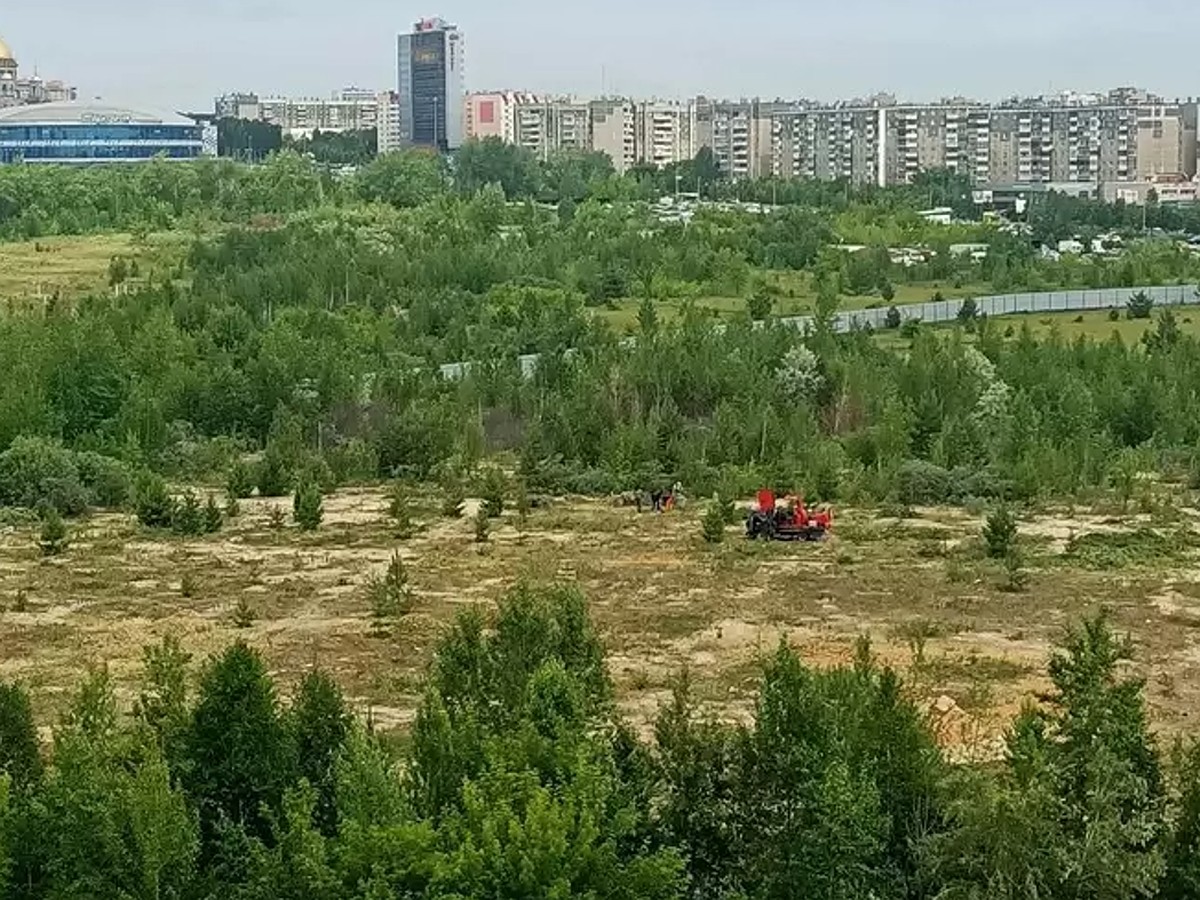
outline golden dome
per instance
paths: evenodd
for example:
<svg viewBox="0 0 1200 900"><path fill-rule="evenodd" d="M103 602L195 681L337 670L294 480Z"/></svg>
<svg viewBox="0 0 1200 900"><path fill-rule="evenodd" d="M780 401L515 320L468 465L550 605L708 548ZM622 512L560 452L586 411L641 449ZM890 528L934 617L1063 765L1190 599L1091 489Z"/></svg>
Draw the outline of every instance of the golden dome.
<svg viewBox="0 0 1200 900"><path fill-rule="evenodd" d="M1 37L0 40L0 60L14 60L11 50Z"/></svg>

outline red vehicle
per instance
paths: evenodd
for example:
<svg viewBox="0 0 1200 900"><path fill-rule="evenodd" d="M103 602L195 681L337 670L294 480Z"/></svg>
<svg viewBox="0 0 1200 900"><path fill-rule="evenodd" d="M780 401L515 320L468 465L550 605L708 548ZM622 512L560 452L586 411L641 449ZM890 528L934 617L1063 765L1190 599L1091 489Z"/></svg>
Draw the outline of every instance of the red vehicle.
<svg viewBox="0 0 1200 900"><path fill-rule="evenodd" d="M832 526L832 511L826 507L813 512L808 509L802 497L788 496L780 504L771 490L762 490L758 492L757 505L748 515L746 525L747 537L752 540L804 541L813 542L823 540Z"/></svg>

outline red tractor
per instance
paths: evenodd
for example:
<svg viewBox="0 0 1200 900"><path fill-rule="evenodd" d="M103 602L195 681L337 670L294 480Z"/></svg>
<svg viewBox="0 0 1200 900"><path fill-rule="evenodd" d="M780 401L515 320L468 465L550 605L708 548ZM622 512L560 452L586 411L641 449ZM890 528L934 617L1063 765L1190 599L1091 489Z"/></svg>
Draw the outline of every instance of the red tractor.
<svg viewBox="0 0 1200 900"><path fill-rule="evenodd" d="M756 507L750 511L746 521L746 535L750 540L799 541L814 542L823 540L832 527L832 511L827 508L812 512L808 510L802 497L789 496L780 504L771 490L761 490L758 494Z"/></svg>

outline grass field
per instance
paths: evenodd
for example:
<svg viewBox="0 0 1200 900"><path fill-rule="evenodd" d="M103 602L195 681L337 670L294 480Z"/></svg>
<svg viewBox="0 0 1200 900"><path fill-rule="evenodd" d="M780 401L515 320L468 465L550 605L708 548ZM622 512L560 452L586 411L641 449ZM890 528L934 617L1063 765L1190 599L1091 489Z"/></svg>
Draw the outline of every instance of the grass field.
<svg viewBox="0 0 1200 900"><path fill-rule="evenodd" d="M245 500L242 515L213 538L185 540L147 534L128 516L107 514L74 525L74 540L65 557L41 560L32 526L10 527L0 537L0 676L29 684L44 724L54 721L87 666L107 665L128 704L134 697L143 646L174 633L199 661L241 636L264 651L275 674L289 687L314 663L335 671L358 709L387 729L403 730L412 719L424 670L441 630L468 604L490 604L518 580L575 582L586 592L605 638L621 704L639 727L648 728L676 673L686 666L714 712L734 720L747 714L761 658L784 638L815 665L849 660L857 635L870 634L877 655L906 671L917 698L930 705L947 745L992 749L1008 717L1045 685L1046 656L1065 626L1104 605L1134 637L1156 725L1168 733L1187 725L1200 700L1200 558L1189 548L1196 510L1170 508L1156 518L1048 510L1021 525L1031 583L1025 593L1006 593L1001 567L983 558L977 538L980 521L960 510L931 509L902 522L859 510L840 510L835 536L823 545L763 545L746 542L734 526L718 548L701 543L698 507L656 517L595 500L561 499L532 514L523 537L507 519L483 550L473 543L470 519L445 520L428 513L418 537L398 543L389 532L381 490L347 490L327 499L326 523L314 534L270 527L269 508L291 501ZM390 638L373 636L364 586L398 548L407 562L418 603ZM1163 534L1189 533L1168 552L1136 529L1154 526ZM1086 556L1063 555L1070 538L1096 534ZM254 611L254 623L239 630L233 613L241 600Z"/></svg>
<svg viewBox="0 0 1200 900"><path fill-rule="evenodd" d="M68 301L90 294L110 290L109 267L111 260L118 256L137 261L141 279L147 277L156 267L168 264L178 258L185 239L177 234L153 234L140 241L127 234L106 234L81 237L50 237L31 241L0 244L0 298L12 304L27 305L47 302L56 295Z"/></svg>
<svg viewBox="0 0 1200 900"><path fill-rule="evenodd" d="M955 288L952 283L931 282L916 284L896 284L892 301L885 301L878 295L840 295L838 309L843 311L929 302L939 292L946 301L990 294L989 286L982 284L968 284ZM772 311L780 316L810 315L814 312L817 293L810 274L801 272L772 271L760 274L780 291ZM621 331L635 329L641 299L628 298L617 302L610 308L599 308L595 313ZM729 317L746 312L745 297L711 297L699 297L692 301L699 308L712 310L722 317ZM654 302L660 318L668 322L676 319L685 302L677 299L659 299Z"/></svg>

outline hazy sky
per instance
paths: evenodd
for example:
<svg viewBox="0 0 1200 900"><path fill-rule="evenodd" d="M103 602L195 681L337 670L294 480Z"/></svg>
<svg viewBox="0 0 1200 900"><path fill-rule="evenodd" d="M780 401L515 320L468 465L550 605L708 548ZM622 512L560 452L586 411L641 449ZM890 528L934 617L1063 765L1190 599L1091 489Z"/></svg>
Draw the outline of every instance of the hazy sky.
<svg viewBox="0 0 1200 900"><path fill-rule="evenodd" d="M15 0L0 5L0 34L11 46L24 72L64 78L80 86L81 95L167 108L210 108L213 95L236 90L325 96L347 83L382 88L395 84L395 34L420 16L440 14L465 30L468 89L512 88L557 92L690 95L839 98L887 90L912 101L959 93L984 99L1068 89L1093 90L1134 83L1171 96L1200 94L1200 0L1159 0L1145 6L1125 0L831 0L740 0L601 0L585 3L556 0L434 0L424 7L379 0Z"/></svg>

